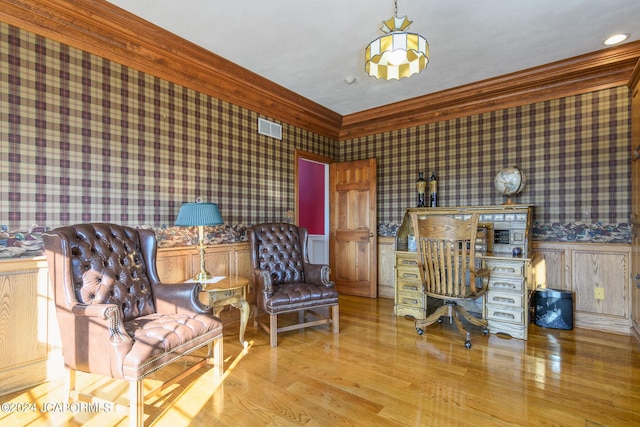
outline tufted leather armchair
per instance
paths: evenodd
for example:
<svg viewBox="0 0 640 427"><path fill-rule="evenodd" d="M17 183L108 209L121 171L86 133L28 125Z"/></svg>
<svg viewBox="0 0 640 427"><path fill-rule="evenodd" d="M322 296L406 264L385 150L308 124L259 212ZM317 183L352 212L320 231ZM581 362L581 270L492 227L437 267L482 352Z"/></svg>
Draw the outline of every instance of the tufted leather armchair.
<svg viewBox="0 0 640 427"><path fill-rule="evenodd" d="M143 384L145 376L209 344L209 353L206 358L198 358L198 363L167 382L174 382L207 363L213 364L217 377L222 377L223 363L222 357L223 329L221 321L212 315L211 308L201 305L198 299L200 284L164 284L160 282L156 268L156 238L152 231L110 224L96 223L62 227L43 234L43 238L50 276L54 288L56 311L62 338L62 349L65 365L68 369L67 397L87 400L91 397L75 391L75 372L80 371L128 381L130 390L129 418L132 426L143 425L145 394Z"/></svg>
<svg viewBox="0 0 640 427"><path fill-rule="evenodd" d="M277 333L324 324L331 324L333 333L339 333L339 316L338 293L333 282L329 280L329 265L309 264L307 247L308 233L305 228L286 223L266 223L253 226L248 231L258 311L256 321L270 336L270 346L277 347ZM278 327L278 315L292 312L299 312L299 320L296 324ZM263 322L260 315L264 313L269 314L269 325ZM306 313L315 315L313 320L306 320ZM327 308L326 316L316 310Z"/></svg>

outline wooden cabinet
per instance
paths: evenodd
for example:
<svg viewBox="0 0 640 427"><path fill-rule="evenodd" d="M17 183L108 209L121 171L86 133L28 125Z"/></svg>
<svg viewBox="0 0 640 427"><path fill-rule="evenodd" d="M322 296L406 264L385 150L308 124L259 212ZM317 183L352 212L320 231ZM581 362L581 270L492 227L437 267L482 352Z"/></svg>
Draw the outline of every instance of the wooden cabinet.
<svg viewBox="0 0 640 427"><path fill-rule="evenodd" d="M490 332L495 333L505 333L515 338L527 339L529 318L528 314L528 297L529 293L528 286L530 282L530 260L499 257L485 257L486 268L490 270L489 281L489 289L487 293L485 310Z"/></svg>
<svg viewBox="0 0 640 427"><path fill-rule="evenodd" d="M411 316L417 319L423 319L427 317L427 298L424 293L417 262L417 257L415 252L401 251L396 251L396 264L395 269L396 273L394 314L398 316Z"/></svg>
<svg viewBox="0 0 640 427"><path fill-rule="evenodd" d="M399 315L410 315L418 319L425 319L429 312L438 302L424 296L418 268L414 235L409 215L415 211L419 215L446 215L465 220L475 213L479 213L479 224L483 232L476 245L483 254L482 259L491 272L490 279L490 290L484 298L473 303L463 303L468 310L479 312L489 321L489 329L491 333L503 333L519 339L527 339L529 318L528 314L529 292L531 285L531 246L530 233L533 207L528 205L502 205L496 206L427 208L408 208L396 237L396 281L394 314ZM512 257L513 248L518 248L522 256Z"/></svg>
<svg viewBox="0 0 640 427"><path fill-rule="evenodd" d="M60 346L59 332L55 318L55 309L53 299L53 291L49 284L46 260L42 257L28 259L14 259L0 261L0 298L2 305L0 312L0 395L28 387L57 378L64 372Z"/></svg>
<svg viewBox="0 0 640 427"><path fill-rule="evenodd" d="M535 242L533 261L533 284L537 286L572 291L574 298L574 326L611 332L629 334L632 323L632 286L630 273L631 263L631 245L621 244L571 243L557 242Z"/></svg>
<svg viewBox="0 0 640 427"><path fill-rule="evenodd" d="M394 297L394 285L395 245L395 237L378 237L378 254L377 258L378 264L378 297L393 299Z"/></svg>

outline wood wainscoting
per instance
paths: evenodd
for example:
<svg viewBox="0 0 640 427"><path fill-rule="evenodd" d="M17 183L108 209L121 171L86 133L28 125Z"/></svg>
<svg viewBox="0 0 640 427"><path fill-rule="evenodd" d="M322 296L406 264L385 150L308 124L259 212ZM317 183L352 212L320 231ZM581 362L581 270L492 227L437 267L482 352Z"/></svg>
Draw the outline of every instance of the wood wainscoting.
<svg viewBox="0 0 640 427"><path fill-rule="evenodd" d="M63 364L60 346L60 337L55 314L53 291L49 284L47 264L43 256L29 259L11 259L0 261L0 395L60 377L63 372Z"/></svg>
<svg viewBox="0 0 640 427"><path fill-rule="evenodd" d="M630 270L631 254L631 246L626 244L575 243L560 242L533 242L533 287L537 286L572 291L574 300L574 327L626 334L630 334L632 322L631 317L631 294L632 286Z"/></svg>

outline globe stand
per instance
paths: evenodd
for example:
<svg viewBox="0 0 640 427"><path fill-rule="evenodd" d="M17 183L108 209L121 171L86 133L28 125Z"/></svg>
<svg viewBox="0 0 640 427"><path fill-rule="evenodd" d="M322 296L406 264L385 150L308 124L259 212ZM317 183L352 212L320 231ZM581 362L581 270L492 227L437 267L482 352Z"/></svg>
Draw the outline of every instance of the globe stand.
<svg viewBox="0 0 640 427"><path fill-rule="evenodd" d="M506 202L501 205L503 206L507 206L514 205L517 203L514 203L510 197L507 197L507 201Z"/></svg>

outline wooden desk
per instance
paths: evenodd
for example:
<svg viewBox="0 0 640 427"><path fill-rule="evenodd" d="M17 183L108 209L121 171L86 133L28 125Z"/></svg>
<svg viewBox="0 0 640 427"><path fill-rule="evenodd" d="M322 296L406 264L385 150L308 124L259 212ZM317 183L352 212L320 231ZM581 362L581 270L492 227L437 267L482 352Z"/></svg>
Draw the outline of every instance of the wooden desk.
<svg viewBox="0 0 640 427"><path fill-rule="evenodd" d="M248 343L243 339L250 314L250 308L246 296L247 288L250 282L248 278L238 276L220 277L213 277L213 278L206 282L202 283L204 292L208 293L208 304L212 306L214 315L218 316L222 310L226 305L230 305L240 310L240 327L239 338L242 345L246 347Z"/></svg>

